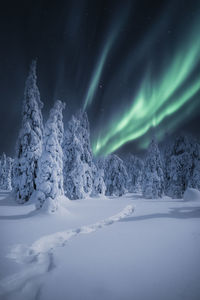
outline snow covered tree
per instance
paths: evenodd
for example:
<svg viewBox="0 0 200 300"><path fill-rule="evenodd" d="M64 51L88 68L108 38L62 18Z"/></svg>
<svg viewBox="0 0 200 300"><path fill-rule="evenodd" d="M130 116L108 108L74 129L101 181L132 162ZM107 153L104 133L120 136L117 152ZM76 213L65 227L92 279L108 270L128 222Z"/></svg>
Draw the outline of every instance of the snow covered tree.
<svg viewBox="0 0 200 300"><path fill-rule="evenodd" d="M37 86L36 67L36 61L33 61L31 65L28 77L26 81L25 88L23 105L22 114L22 124L17 143L16 148L16 154L14 172L13 184L17 202L23 203L29 200L32 194L36 187L36 177L38 160L41 155L42 149L43 125L43 121L41 111L43 105L40 99L40 94Z"/></svg>
<svg viewBox="0 0 200 300"><path fill-rule="evenodd" d="M64 134L62 110L65 108L65 104L58 100L57 100L54 105L52 109L50 110L50 114L45 126L44 132L44 136L41 156L38 161L38 169L36 181L36 188L37 190L34 196L39 202L39 207L45 206L44 207L48 212L53 212L57 209L59 200L58 197L64 195L63 182L63 153L62 149L63 135Z"/></svg>
<svg viewBox="0 0 200 300"><path fill-rule="evenodd" d="M7 157L6 162L6 176L5 189L9 191L13 190L12 189L12 173L13 163L13 159L11 157Z"/></svg>
<svg viewBox="0 0 200 300"><path fill-rule="evenodd" d="M1 182L2 178L1 180L2 173L1 160L0 158L0 190L1 188Z"/></svg>
<svg viewBox="0 0 200 300"><path fill-rule="evenodd" d="M105 195L106 187L104 181L104 168L99 164L97 159L93 165L92 169L93 177L93 188L92 195L95 196L101 195Z"/></svg>
<svg viewBox="0 0 200 300"><path fill-rule="evenodd" d="M71 200L84 198L85 194L84 189L84 182L85 168L88 168L88 165L83 163L82 158L83 147L78 137L78 128L79 126L78 121L73 115L71 119L68 124L68 127L65 134L63 147L64 155L64 167L63 171L64 179L64 188L66 196Z"/></svg>
<svg viewBox="0 0 200 300"><path fill-rule="evenodd" d="M79 111L75 116L72 116L72 119L69 121L65 136L63 145L64 157L64 187L65 193L68 198L73 200L77 199L81 199L92 193L93 187L93 175L92 171L93 167L93 160L91 148L90 144L89 131L89 124L86 112Z"/></svg>
<svg viewBox="0 0 200 300"><path fill-rule="evenodd" d="M126 188L127 183L128 179L128 175L126 169L122 160L117 155L113 154L112 154L105 158L104 178L104 180L106 187L106 195L110 196L113 195L118 196L122 196L127 191Z"/></svg>
<svg viewBox="0 0 200 300"><path fill-rule="evenodd" d="M12 173L12 169L13 159L9 157L6 157L6 155L4 152L1 158L0 165L0 189L9 191L12 190L11 177Z"/></svg>
<svg viewBox="0 0 200 300"><path fill-rule="evenodd" d="M147 153L144 163L144 166L142 180L142 192L144 197L147 198L157 198L162 197L162 196L164 192L164 181L163 168L159 149L157 144L154 139L153 139L150 144Z"/></svg>
<svg viewBox="0 0 200 300"><path fill-rule="evenodd" d="M1 162L0 177L0 189L5 190L6 190L6 184L7 186L6 182L7 180L6 178L6 174L7 162L6 155L7 154L3 153L1 158Z"/></svg>
<svg viewBox="0 0 200 300"><path fill-rule="evenodd" d="M124 161L128 175L127 190L130 192L140 192L141 190L142 181L143 167L143 163L142 159L138 158L138 157L131 154L129 154L125 157Z"/></svg>
<svg viewBox="0 0 200 300"><path fill-rule="evenodd" d="M200 160L196 160L196 161L193 171L192 175L188 183L188 187L194 188L200 190Z"/></svg>
<svg viewBox="0 0 200 300"><path fill-rule="evenodd" d="M189 172L188 187L194 188L200 190L200 144L194 139L192 139L191 142L191 162Z"/></svg>
<svg viewBox="0 0 200 300"><path fill-rule="evenodd" d="M175 140L166 150L165 159L165 194L173 198L182 198L185 191L188 185L189 180L192 175L193 164L192 151L193 146L191 141L188 137L184 135L179 135Z"/></svg>
<svg viewBox="0 0 200 300"><path fill-rule="evenodd" d="M15 190L17 182L16 174L18 173L18 159L15 157L13 160L12 166L11 179L11 184L15 195L16 190Z"/></svg>
<svg viewBox="0 0 200 300"><path fill-rule="evenodd" d="M170 171L171 160L172 152L172 143L171 139L168 138L162 146L161 149L161 156L163 164L164 182L164 189L166 196L168 193L169 187Z"/></svg>

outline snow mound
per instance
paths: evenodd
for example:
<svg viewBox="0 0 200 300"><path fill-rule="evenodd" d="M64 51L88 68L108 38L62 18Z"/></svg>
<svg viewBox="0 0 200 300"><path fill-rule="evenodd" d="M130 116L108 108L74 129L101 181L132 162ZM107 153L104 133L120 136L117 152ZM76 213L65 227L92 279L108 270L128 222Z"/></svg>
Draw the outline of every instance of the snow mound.
<svg viewBox="0 0 200 300"><path fill-rule="evenodd" d="M183 200L188 202L189 201L200 201L200 191L197 190L192 188L187 188L187 189L184 194L183 199Z"/></svg>

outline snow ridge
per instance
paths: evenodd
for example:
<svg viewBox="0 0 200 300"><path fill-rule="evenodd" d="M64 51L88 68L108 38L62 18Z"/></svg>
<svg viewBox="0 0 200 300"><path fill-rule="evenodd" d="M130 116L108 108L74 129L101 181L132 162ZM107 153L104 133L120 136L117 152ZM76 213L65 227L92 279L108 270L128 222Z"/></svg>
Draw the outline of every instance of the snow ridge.
<svg viewBox="0 0 200 300"><path fill-rule="evenodd" d="M73 237L77 236L80 234L88 234L94 232L98 230L121 220L133 214L134 208L132 205L128 205L119 213L106 219L96 223L86 226L82 226L78 228L65 231L59 232L49 235L44 236L36 241L30 246L21 245L16 245L12 250L8 257L14 259L18 263L27 264L25 270L10 276L0 281L0 295L7 295L12 296L7 299L25 299L27 300L36 298L41 285L41 276L50 271L53 264L53 250L57 247L61 247L65 246L68 241Z"/></svg>

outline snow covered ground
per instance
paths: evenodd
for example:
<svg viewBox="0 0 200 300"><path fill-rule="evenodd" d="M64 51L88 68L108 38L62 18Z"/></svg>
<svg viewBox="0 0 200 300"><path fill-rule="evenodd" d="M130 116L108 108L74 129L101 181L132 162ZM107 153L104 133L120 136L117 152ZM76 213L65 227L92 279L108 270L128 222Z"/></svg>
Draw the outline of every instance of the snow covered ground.
<svg viewBox="0 0 200 300"><path fill-rule="evenodd" d="M141 300L151 299L155 300L200 299L200 286L199 282L200 274L200 194L194 190L189 190L186 194L184 200L172 200L167 197L160 200L145 200L139 195L131 194L118 198L114 197L90 199L74 201L63 201L64 208L54 215L49 215L36 212L33 204L21 205L16 204L8 193L0 191L0 299L14 299L27 300L31 299L44 300L66 299L73 300L92 300L105 299Z"/></svg>

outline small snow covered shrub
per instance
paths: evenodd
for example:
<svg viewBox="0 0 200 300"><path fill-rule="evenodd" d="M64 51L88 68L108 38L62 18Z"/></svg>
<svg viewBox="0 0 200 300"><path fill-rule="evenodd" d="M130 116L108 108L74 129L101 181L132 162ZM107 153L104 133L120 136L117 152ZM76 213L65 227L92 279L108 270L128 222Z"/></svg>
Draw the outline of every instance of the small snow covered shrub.
<svg viewBox="0 0 200 300"><path fill-rule="evenodd" d="M185 192L184 191L183 200L188 202L191 201L200 201L200 191L196 190L198 189L191 188L187 188Z"/></svg>

